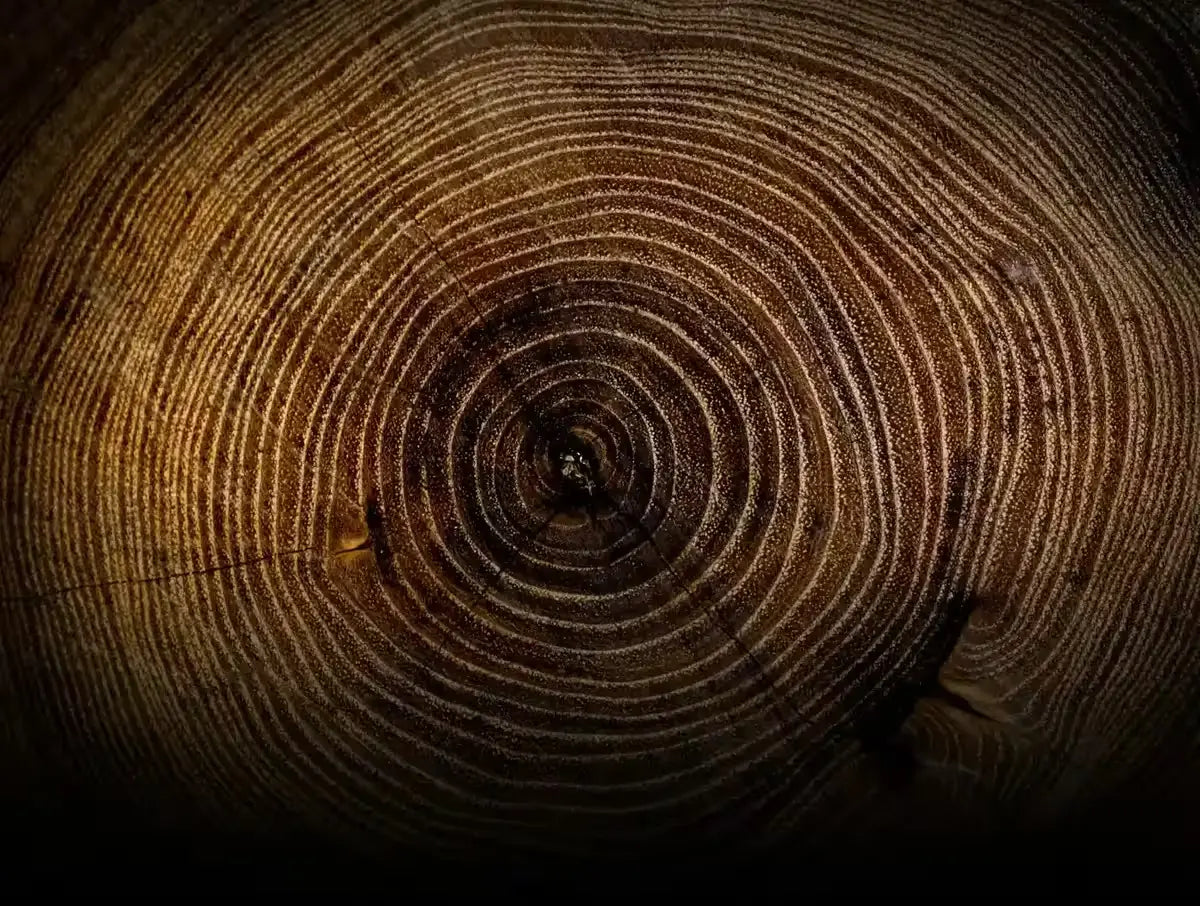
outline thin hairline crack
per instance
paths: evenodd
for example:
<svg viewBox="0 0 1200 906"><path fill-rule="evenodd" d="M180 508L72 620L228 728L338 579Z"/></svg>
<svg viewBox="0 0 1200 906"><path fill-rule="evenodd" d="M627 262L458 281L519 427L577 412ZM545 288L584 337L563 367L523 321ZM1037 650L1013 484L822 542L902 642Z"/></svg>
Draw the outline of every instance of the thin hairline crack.
<svg viewBox="0 0 1200 906"><path fill-rule="evenodd" d="M38 593L0 598L0 604L34 603L44 603L53 598L81 591L88 591L166 582L181 579L211 575L291 556L299 556L323 552L321 547L313 546L265 553L256 557L243 559L226 564L152 576L109 580L62 587Z"/></svg>

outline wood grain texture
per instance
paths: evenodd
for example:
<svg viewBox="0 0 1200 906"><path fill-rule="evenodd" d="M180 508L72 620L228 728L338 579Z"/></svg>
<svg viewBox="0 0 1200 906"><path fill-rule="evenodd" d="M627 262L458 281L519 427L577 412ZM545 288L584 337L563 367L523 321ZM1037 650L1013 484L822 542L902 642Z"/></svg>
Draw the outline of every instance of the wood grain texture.
<svg viewBox="0 0 1200 906"><path fill-rule="evenodd" d="M302 833L371 849L398 843L453 854L496 845L545 854L621 853L691 843L785 843L811 833L1052 826L1153 776L1169 791L1195 785L1200 658L1200 88L1194 31L1184 5L981 2L313 2L63 6L59 28L23 23L9 67L0 187L0 705L11 795L85 801L143 824L261 837ZM80 34L74 63L53 86L37 77ZM586 459L586 491L563 470L565 443Z"/></svg>

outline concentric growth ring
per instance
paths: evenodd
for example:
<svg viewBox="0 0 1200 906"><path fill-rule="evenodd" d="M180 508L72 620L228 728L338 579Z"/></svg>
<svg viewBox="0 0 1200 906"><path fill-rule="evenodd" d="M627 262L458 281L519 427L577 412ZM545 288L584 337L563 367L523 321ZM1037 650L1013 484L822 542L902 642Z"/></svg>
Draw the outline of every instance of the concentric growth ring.
<svg viewBox="0 0 1200 906"><path fill-rule="evenodd" d="M144 824L149 801L184 825L455 849L480 843L588 853L697 839L725 843L785 839L804 830L1047 818L1147 775L1166 777L1155 746L1187 733L1200 678L1196 503L1200 498L1200 287L1195 174L1185 152L1194 57L1167 15L1124 4L900 2L314 2L160 4L133 18L45 122L5 131L0 206L2 435L0 439L0 713L31 772L104 792Z"/></svg>

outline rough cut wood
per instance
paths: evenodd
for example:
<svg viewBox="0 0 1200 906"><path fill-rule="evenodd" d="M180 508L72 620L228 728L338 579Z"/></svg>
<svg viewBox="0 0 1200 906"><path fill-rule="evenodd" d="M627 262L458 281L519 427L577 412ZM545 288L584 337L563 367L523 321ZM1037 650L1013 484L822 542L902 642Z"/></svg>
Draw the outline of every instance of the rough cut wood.
<svg viewBox="0 0 1200 906"><path fill-rule="evenodd" d="M1200 98L1195 25L1182 5L985 2L377 2L61 4L13 18L0 76L0 733L14 802L91 807L139 826L461 848L493 844L565 853L638 851L685 841L785 842L810 832L1050 826L1133 789L1170 797L1194 780L1200 673Z"/></svg>

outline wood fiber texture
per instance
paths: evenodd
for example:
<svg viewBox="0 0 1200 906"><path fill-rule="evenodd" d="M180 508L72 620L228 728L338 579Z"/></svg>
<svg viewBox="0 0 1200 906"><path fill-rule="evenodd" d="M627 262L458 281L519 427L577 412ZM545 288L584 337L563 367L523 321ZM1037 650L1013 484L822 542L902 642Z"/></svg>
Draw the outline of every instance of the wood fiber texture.
<svg viewBox="0 0 1200 906"><path fill-rule="evenodd" d="M1199 20L1185 4L816 0L811 2L310 2L56 4L12 17L0 92L0 715L7 795L26 808L91 809L107 822L258 840L318 839L372 852L395 844L450 855L495 848L568 856L794 842L812 835L1057 827L1114 800L1196 794L1200 676L1200 127ZM1143 808L1133 829L1161 820Z"/></svg>

